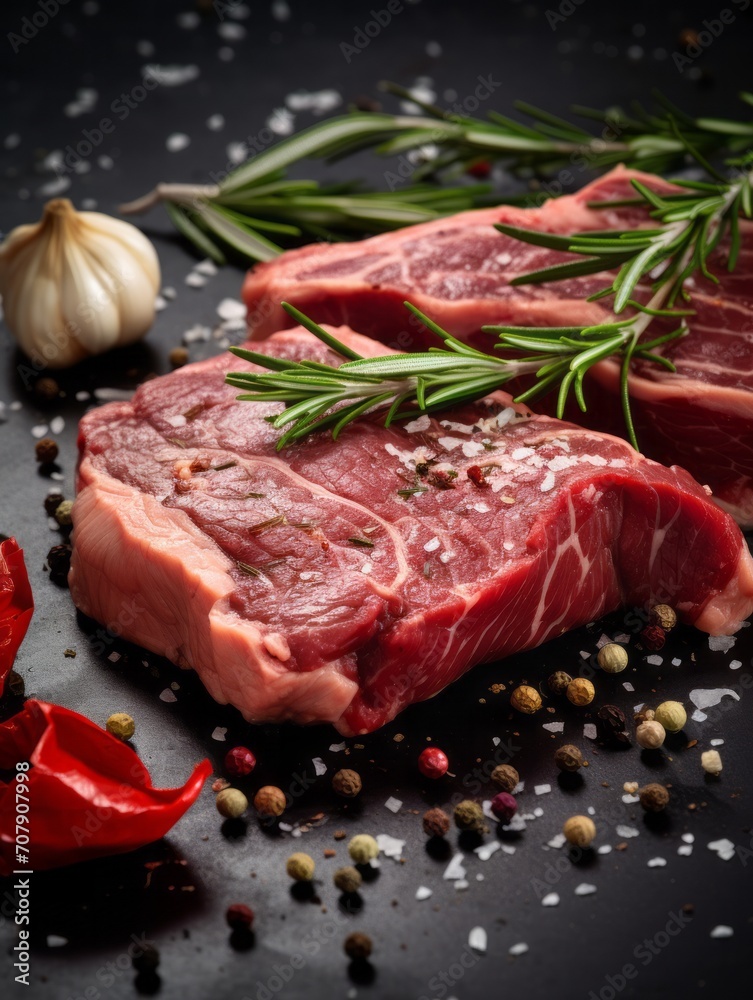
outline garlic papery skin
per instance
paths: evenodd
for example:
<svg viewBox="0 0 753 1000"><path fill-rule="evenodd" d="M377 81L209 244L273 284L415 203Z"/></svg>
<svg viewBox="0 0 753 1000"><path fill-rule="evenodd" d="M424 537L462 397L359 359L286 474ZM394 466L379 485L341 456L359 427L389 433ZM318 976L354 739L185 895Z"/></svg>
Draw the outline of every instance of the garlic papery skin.
<svg viewBox="0 0 753 1000"><path fill-rule="evenodd" d="M150 241L132 224L95 212L77 212L68 199L56 199L46 203L40 223L15 228L0 246L0 289L5 320L23 350L38 367L65 368L88 356L100 354L114 347L130 344L144 335L154 322L156 296L160 286L160 269L156 252Z"/></svg>

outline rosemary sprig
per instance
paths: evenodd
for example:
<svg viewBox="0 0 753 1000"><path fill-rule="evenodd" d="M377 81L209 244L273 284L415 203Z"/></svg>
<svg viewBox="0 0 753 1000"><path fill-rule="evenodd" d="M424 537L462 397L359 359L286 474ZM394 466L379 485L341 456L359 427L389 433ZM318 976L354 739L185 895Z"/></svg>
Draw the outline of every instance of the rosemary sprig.
<svg viewBox="0 0 753 1000"><path fill-rule="evenodd" d="M646 109L636 102L629 113L618 107L602 110L575 105L572 109L574 114L603 126L600 135L526 102L515 102L515 109L531 120L523 123L492 110L482 119L459 115L418 99L406 88L388 82L381 85L383 89L420 107L426 118L415 117L412 124L404 118L394 121L394 135L385 140L373 137L378 152L389 156L434 144L441 149L435 160L429 159L413 176L418 179L431 173L472 166L480 158L502 160L514 171L532 167L547 171L567 163L598 171L609 169L619 163L651 172L661 173L684 165L689 145L701 155L725 158L747 149L753 139L753 123L712 117L694 118L678 108L657 91L654 95L654 107ZM343 137L336 151L341 154L349 151L349 140ZM747 105L753 104L753 94L742 92L739 98Z"/></svg>
<svg viewBox="0 0 753 1000"><path fill-rule="evenodd" d="M574 162L591 170L605 170L619 162L658 173L683 164L689 150L702 156L726 157L747 147L753 139L753 123L717 118L693 118L657 95L657 106L648 112L637 105L630 114L618 109L599 111L581 107L574 109L579 115L603 126L599 135L529 104L518 101L516 109L531 119L525 124L491 110L485 119L458 115L418 100L407 89L388 83L384 88L421 106L422 115L353 113L328 119L282 141L237 167L217 185L159 184L151 193L119 208L125 214L143 212L163 202L176 229L202 253L223 264L229 251L251 262L273 259L287 246L314 240L344 240L414 224L501 199L488 196L489 185L440 186L423 182L424 178L469 169L482 160L502 160L514 171L534 167L541 172ZM370 191L354 183L322 185L313 180L292 180L287 175L288 168L306 158L338 158L372 147L381 155L420 154L410 184L388 192ZM741 99L750 106L753 95L743 92Z"/></svg>
<svg viewBox="0 0 753 1000"><path fill-rule="evenodd" d="M282 253L285 245L318 240L338 241L421 223L479 205L491 188L485 184L442 187L436 184L411 184L389 193L370 190L355 182L323 185L313 180L294 180L287 177L287 169L302 158L327 156L348 144L379 140L403 125L403 118L388 115L354 114L329 119L283 141L247 161L215 185L160 184L146 196L120 206L122 214L141 213L163 202L175 227L199 252L222 264L229 250L250 262L270 260Z"/></svg>
<svg viewBox="0 0 753 1000"><path fill-rule="evenodd" d="M278 440L278 450L316 431L330 429L335 440L344 427L366 413L385 409L384 425L478 399L514 379L534 375L536 384L517 398L522 402L560 382L560 408L572 384L579 403L585 408L582 383L586 370L604 357L627 354L658 362L673 371L671 363L651 351L660 341L638 345L634 319L629 319L589 326L536 330L524 327L493 327L499 338L499 347L526 354L523 358L504 358L486 354L455 339L409 302L405 306L444 343L444 348L431 348L426 352L363 358L288 303L282 303L288 314L348 361L336 367L317 362L278 359L241 348L230 348L235 355L269 370L261 373L233 372L226 376L227 383L246 391L237 399L264 403L283 402L286 408L277 416L268 418L276 429L286 428ZM682 335L680 328L670 336Z"/></svg>
<svg viewBox="0 0 753 1000"><path fill-rule="evenodd" d="M544 328L488 326L483 329L498 336L497 348L509 356L492 356L458 341L407 301L405 305L445 346L420 353L363 358L288 303L282 303L289 314L347 361L337 367L311 361L293 362L234 347L233 353L270 371L261 373L233 372L226 377L227 383L246 390L239 400L285 403L285 409L270 421L283 432L277 445L279 449L313 432L330 427L334 438L351 422L364 414L386 409L384 424L474 400L514 379L529 377L533 383L516 398L521 403L558 388L557 415L562 417L571 389L580 408L585 412L584 377L593 365L611 356L620 362L621 400L629 441L638 448L630 407L629 374L634 359L652 362L674 372L674 364L657 350L687 332L686 318L693 311L675 308L677 297L687 297L685 282L696 271L717 283L718 279L708 269L708 257L727 232L730 236L729 268L734 268L739 249L738 214L752 215L753 154L738 161L739 174L729 181L685 183L686 194L661 196L634 180L638 201L646 204L656 224L651 228L560 236L501 225L500 231L530 243L579 255L581 259L520 276L515 283L554 281L567 277L618 270L611 283L591 296L590 300L614 296L612 318L596 325ZM657 318L680 320L676 328L647 339L643 337ZM650 297L647 302L640 282L652 278ZM620 318L628 307L632 314Z"/></svg>

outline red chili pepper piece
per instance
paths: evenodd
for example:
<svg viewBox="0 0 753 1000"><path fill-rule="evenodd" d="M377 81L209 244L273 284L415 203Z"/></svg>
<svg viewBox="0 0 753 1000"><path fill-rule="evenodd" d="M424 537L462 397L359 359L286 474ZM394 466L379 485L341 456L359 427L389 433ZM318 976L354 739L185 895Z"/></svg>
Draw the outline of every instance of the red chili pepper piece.
<svg viewBox="0 0 753 1000"><path fill-rule="evenodd" d="M467 476L475 486L480 488L488 485L485 475L481 467L475 465L467 468Z"/></svg>
<svg viewBox="0 0 753 1000"><path fill-rule="evenodd" d="M2 694L5 680L12 667L19 647L26 633L33 612L34 604L22 551L13 537L0 542L0 695Z"/></svg>
<svg viewBox="0 0 753 1000"><path fill-rule="evenodd" d="M163 837L197 798L212 767L207 759L197 765L185 786L175 789L154 789L148 771L131 748L83 716L60 706L30 699L22 711L0 726L0 769L15 769L19 762L29 761L28 780L0 784L0 876L18 867L15 843L16 787L21 801L29 803L29 868L35 870L62 866L90 858L131 851Z"/></svg>

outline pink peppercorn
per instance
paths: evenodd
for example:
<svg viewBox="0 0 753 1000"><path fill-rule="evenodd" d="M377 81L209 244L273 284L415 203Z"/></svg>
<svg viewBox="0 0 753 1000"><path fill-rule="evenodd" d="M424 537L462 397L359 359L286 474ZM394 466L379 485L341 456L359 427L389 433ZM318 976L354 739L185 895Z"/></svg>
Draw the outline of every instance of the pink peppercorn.
<svg viewBox="0 0 753 1000"><path fill-rule="evenodd" d="M424 776L431 779L437 779L443 776L448 770L449 762L446 754L438 748L434 747L428 747L421 752L418 761L418 765L419 769Z"/></svg>
<svg viewBox="0 0 753 1000"><path fill-rule="evenodd" d="M517 811L517 802L512 794L505 792L500 792L491 800L491 809L496 818L503 823L509 823Z"/></svg>
<svg viewBox="0 0 753 1000"><path fill-rule="evenodd" d="M226 769L232 776L237 777L245 776L251 773L254 769L257 763L255 755L247 748L242 746L238 746L228 751L225 757L224 763Z"/></svg>
<svg viewBox="0 0 753 1000"><path fill-rule="evenodd" d="M254 912L247 906L243 904L234 904L229 906L226 912L226 920L229 926L235 930L250 930L253 924L254 918Z"/></svg>
<svg viewBox="0 0 753 1000"><path fill-rule="evenodd" d="M665 643L665 631L660 625L648 625L640 634L643 643L649 650L656 651L661 649Z"/></svg>

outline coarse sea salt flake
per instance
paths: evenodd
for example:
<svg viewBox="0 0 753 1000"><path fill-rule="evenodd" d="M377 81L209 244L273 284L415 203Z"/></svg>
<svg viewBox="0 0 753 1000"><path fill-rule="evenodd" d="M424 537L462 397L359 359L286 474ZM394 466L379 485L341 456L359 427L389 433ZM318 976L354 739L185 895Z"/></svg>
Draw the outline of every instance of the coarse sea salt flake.
<svg viewBox="0 0 753 1000"><path fill-rule="evenodd" d="M551 722L543 724L542 728L549 732L554 733L563 732L564 728L564 722Z"/></svg>
<svg viewBox="0 0 753 1000"><path fill-rule="evenodd" d="M187 148L190 143L190 137L184 133L173 133L166 139L166 149L171 152L179 152Z"/></svg>
<svg viewBox="0 0 753 1000"><path fill-rule="evenodd" d="M518 956L524 954L528 952L529 948L528 944L524 942L520 942L512 946L508 949L508 953L513 956Z"/></svg>
<svg viewBox="0 0 753 1000"><path fill-rule="evenodd" d="M170 688L166 688L160 693L159 697L163 702L168 703L174 703L178 701L174 693Z"/></svg>
<svg viewBox="0 0 753 1000"><path fill-rule="evenodd" d="M482 927L478 926L471 929L469 934L468 943L469 947L478 952L485 953L487 949L487 931Z"/></svg>
<svg viewBox="0 0 753 1000"><path fill-rule="evenodd" d="M667 860L662 857L654 857L647 862L647 866L650 868L661 867L665 867L667 864Z"/></svg>
<svg viewBox="0 0 753 1000"><path fill-rule="evenodd" d="M385 807L394 813L398 813L404 803L400 800L392 796L390 796L385 803Z"/></svg>
<svg viewBox="0 0 753 1000"><path fill-rule="evenodd" d="M678 847L677 852L678 856L691 856L693 852L693 845L689 844L683 844Z"/></svg>
<svg viewBox="0 0 753 1000"><path fill-rule="evenodd" d="M396 860L400 860L405 843L405 841L391 836L392 835L382 833L377 835L376 839L380 850L386 857Z"/></svg>
<svg viewBox="0 0 753 1000"><path fill-rule="evenodd" d="M555 477L553 472L548 472L544 479L540 485L540 490L543 492L547 492L553 489L555 484Z"/></svg>
<svg viewBox="0 0 753 1000"><path fill-rule="evenodd" d="M709 648L714 651L728 652L735 644L736 640L736 636L709 636L708 641Z"/></svg>
<svg viewBox="0 0 753 1000"><path fill-rule="evenodd" d="M648 656L647 656L646 660L649 664L657 666L661 665L663 662L663 658L661 655L653 654Z"/></svg>
<svg viewBox="0 0 753 1000"><path fill-rule="evenodd" d="M537 785L534 786L534 791L536 795L542 795L547 794L551 792L551 785L547 783L543 784Z"/></svg>
<svg viewBox="0 0 753 1000"><path fill-rule="evenodd" d="M213 731L211 735L211 739L221 742L227 741L226 740L227 727L223 727L217 726Z"/></svg>
<svg viewBox="0 0 753 1000"><path fill-rule="evenodd" d="M627 825L617 825L615 831L617 836L623 839L630 839L640 835L640 831L637 829Z"/></svg>
<svg viewBox="0 0 753 1000"><path fill-rule="evenodd" d="M464 853L458 852L453 857L443 874L444 880L454 881L465 878L466 870L463 864L464 860Z"/></svg>
<svg viewBox="0 0 753 1000"><path fill-rule="evenodd" d="M734 857L736 852L734 843L725 837L719 840L711 842L707 845L708 849L713 850L722 861L729 861Z"/></svg>
<svg viewBox="0 0 753 1000"><path fill-rule="evenodd" d="M485 843L475 848L474 853L478 856L481 861L488 861L501 847L500 842L495 840L488 843Z"/></svg>
<svg viewBox="0 0 753 1000"><path fill-rule="evenodd" d="M742 665L742 661L736 659L731 661L730 660L729 669L734 670L739 669Z"/></svg>
<svg viewBox="0 0 753 1000"><path fill-rule="evenodd" d="M597 890L597 886L587 883L580 883L574 890L574 894L577 896L584 896L594 894Z"/></svg>
<svg viewBox="0 0 753 1000"><path fill-rule="evenodd" d="M551 907L559 905L560 901L560 896L555 892L551 892L544 896L541 900L541 905L545 907Z"/></svg>
<svg viewBox="0 0 753 1000"><path fill-rule="evenodd" d="M245 304L237 300L230 298L224 298L217 307L217 313L222 320L239 319L245 319L247 311Z"/></svg>
<svg viewBox="0 0 753 1000"><path fill-rule="evenodd" d="M717 925L710 931L710 937L716 939L733 937L734 933L734 929L731 926L725 925Z"/></svg>
<svg viewBox="0 0 753 1000"><path fill-rule="evenodd" d="M734 690L726 688L718 688L716 689L695 689L691 690L689 697L691 701L697 708L701 710L718 705L726 695L731 697L735 700L739 701L740 697Z"/></svg>
<svg viewBox="0 0 753 1000"><path fill-rule="evenodd" d="M413 433L426 430L430 427L431 423L430 417L426 414L423 414L419 417L410 421L404 425L405 432Z"/></svg>
<svg viewBox="0 0 753 1000"><path fill-rule="evenodd" d="M340 752L346 749L347 744L344 742L337 744L331 744L329 747L329 751L335 753Z"/></svg>
<svg viewBox="0 0 753 1000"><path fill-rule="evenodd" d="M586 723L583 727L583 734L585 738L592 739L596 739L597 733L596 725L592 723Z"/></svg>
<svg viewBox="0 0 753 1000"><path fill-rule="evenodd" d="M723 745L725 741L721 738L717 738L710 741L710 745L715 747Z"/></svg>
<svg viewBox="0 0 753 1000"><path fill-rule="evenodd" d="M316 775L320 776L326 773L328 767L320 757L316 757L312 759L315 770Z"/></svg>
<svg viewBox="0 0 753 1000"><path fill-rule="evenodd" d="M415 895L415 899L420 901L425 900L429 898L433 895L433 890L429 888L424 886L420 886L417 890Z"/></svg>

